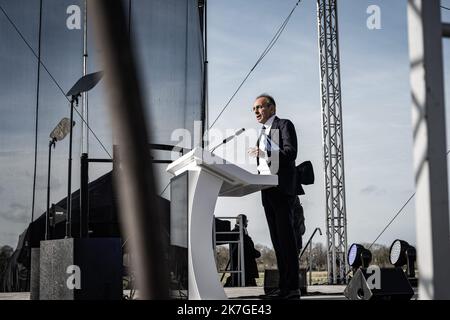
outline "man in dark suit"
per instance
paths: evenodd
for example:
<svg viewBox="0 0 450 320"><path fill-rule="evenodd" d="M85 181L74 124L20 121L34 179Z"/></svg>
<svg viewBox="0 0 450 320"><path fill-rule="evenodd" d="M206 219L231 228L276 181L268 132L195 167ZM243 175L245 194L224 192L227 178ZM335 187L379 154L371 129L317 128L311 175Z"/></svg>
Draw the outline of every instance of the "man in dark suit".
<svg viewBox="0 0 450 320"><path fill-rule="evenodd" d="M274 98L267 94L263 94L256 98L253 109L257 121L263 126L256 147L249 150L249 155L257 158L258 174L278 174L278 186L262 191L262 202L267 220L272 243L275 251L279 273L279 289L263 297L271 299L300 299L299 280L299 266L297 253L298 251L293 226L293 217L297 195L301 186L297 185L295 160L297 156L297 138L295 128L292 122L288 120L280 119L276 116L276 104Z"/></svg>

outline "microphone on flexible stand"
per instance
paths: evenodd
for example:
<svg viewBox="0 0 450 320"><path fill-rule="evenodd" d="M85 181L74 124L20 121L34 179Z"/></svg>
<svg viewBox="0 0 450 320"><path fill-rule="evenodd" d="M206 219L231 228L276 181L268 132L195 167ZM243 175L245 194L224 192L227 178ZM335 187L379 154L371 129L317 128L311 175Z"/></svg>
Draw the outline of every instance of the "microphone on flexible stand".
<svg viewBox="0 0 450 320"><path fill-rule="evenodd" d="M247 129L243 128L242 128L233 135L225 139L218 145L210 150L210 153L212 153L219 147L225 144L242 134Z"/></svg>

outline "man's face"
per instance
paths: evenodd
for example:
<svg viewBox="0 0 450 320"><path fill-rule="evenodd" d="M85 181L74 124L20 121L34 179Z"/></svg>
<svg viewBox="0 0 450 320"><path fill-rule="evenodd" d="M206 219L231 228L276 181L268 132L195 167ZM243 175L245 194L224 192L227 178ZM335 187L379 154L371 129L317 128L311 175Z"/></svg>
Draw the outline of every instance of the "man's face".
<svg viewBox="0 0 450 320"><path fill-rule="evenodd" d="M255 102L253 106L253 112L255 113L256 119L260 124L265 124L269 118L275 114L275 106L271 105L267 102L266 98L260 98L255 101Z"/></svg>

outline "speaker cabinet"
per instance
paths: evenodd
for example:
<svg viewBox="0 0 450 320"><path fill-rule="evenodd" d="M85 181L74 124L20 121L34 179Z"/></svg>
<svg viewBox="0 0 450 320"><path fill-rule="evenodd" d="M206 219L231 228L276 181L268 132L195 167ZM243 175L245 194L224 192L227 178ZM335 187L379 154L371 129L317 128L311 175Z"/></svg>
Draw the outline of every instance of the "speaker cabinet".
<svg viewBox="0 0 450 320"><path fill-rule="evenodd" d="M370 272L361 268L354 275L344 292L345 297L350 300L409 300L413 297L414 292L404 272L401 268L382 268L374 269Z"/></svg>
<svg viewBox="0 0 450 320"><path fill-rule="evenodd" d="M264 281L264 290L265 294L267 294L278 288L279 280L279 273L278 269L267 269L265 270ZM299 288L301 291L302 295L306 295L307 293L307 274L306 269L300 269L299 272Z"/></svg>
<svg viewBox="0 0 450 320"><path fill-rule="evenodd" d="M40 248L40 285L39 296L40 300L121 300L123 295L122 282L122 251L120 238L100 238L94 239L90 238L76 239L71 238L58 240L42 241Z"/></svg>
<svg viewBox="0 0 450 320"><path fill-rule="evenodd" d="M39 290L40 282L39 278L40 274L40 264L39 260L40 256L40 249L38 248L31 248L31 260L30 287L30 300L39 300Z"/></svg>

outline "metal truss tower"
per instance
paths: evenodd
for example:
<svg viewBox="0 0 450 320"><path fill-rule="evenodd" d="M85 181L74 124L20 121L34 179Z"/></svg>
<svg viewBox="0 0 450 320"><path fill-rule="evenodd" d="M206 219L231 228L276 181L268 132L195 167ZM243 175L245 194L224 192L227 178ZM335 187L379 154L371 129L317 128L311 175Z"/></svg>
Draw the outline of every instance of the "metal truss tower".
<svg viewBox="0 0 450 320"><path fill-rule="evenodd" d="M325 180L327 245L328 278L329 284L341 284L346 282L347 266L346 256L347 252L347 229L344 168L344 154L342 108L340 73L337 0L317 0L318 24L320 59L321 87L322 115Z"/></svg>

